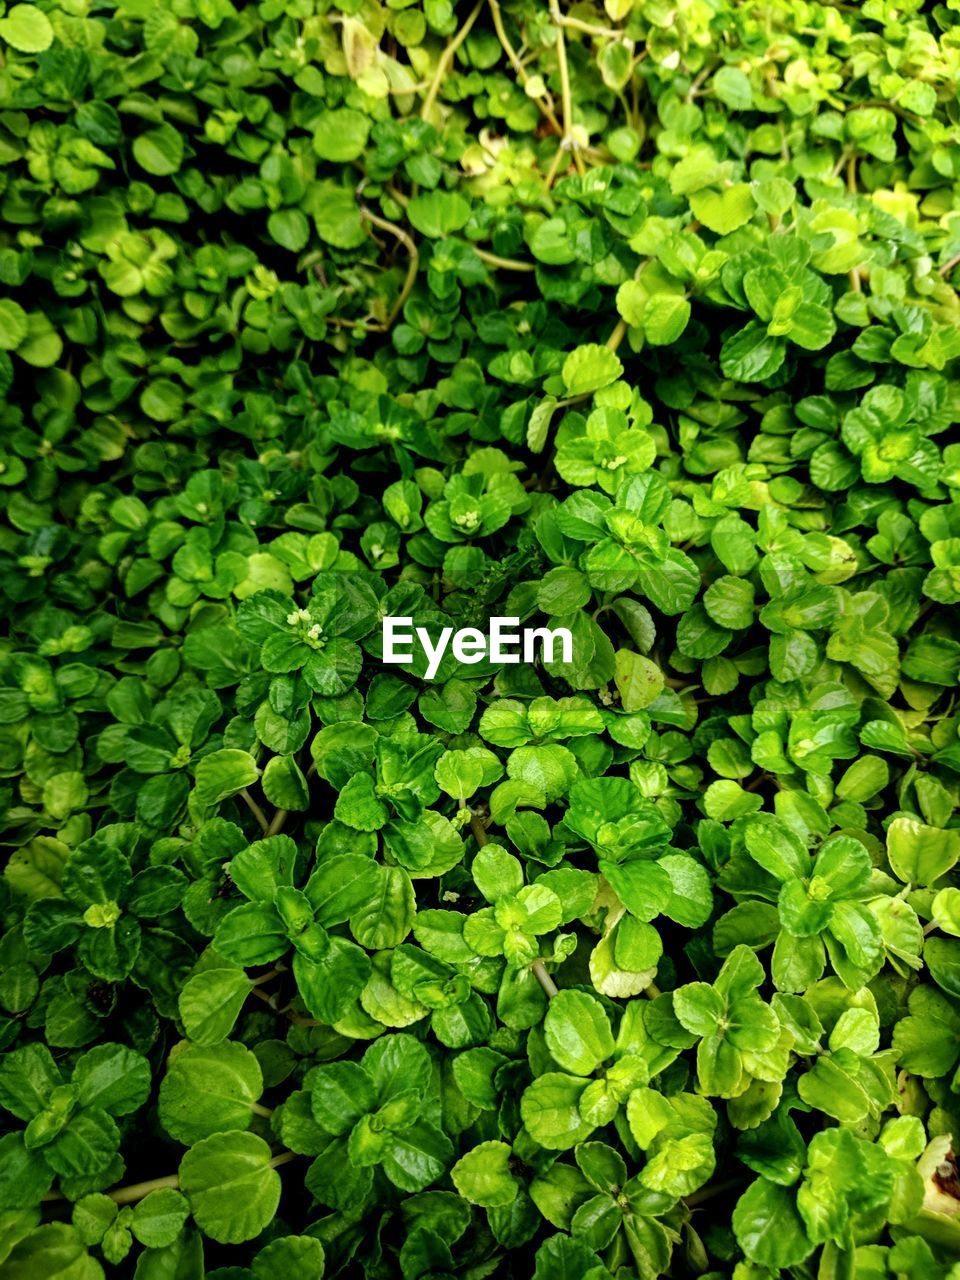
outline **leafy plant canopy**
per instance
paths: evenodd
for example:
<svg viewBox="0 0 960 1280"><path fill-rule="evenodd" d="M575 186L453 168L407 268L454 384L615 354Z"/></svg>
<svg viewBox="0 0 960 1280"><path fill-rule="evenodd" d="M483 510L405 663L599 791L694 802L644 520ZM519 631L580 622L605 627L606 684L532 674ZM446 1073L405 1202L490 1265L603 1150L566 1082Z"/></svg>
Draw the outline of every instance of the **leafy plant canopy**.
<svg viewBox="0 0 960 1280"><path fill-rule="evenodd" d="M960 1277L957 1066L960 1055L960 711L960 440L960 114L960 3L786 0L551 0L260 0L39 0L0 8L0 593L0 801L5 817L0 964L0 1270L5 1280L314 1280L322 1275L411 1280L530 1276L537 1280L894 1280ZM573 654L517 664L383 663L383 618L410 618L427 633L486 625L493 615L571 631Z"/></svg>

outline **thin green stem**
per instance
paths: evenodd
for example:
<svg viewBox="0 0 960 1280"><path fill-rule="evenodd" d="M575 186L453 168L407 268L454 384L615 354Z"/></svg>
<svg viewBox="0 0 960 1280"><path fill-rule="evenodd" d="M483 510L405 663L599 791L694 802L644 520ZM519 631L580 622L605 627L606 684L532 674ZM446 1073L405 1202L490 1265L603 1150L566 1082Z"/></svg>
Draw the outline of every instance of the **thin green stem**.
<svg viewBox="0 0 960 1280"><path fill-rule="evenodd" d="M684 1199L684 1202L688 1208L692 1208L743 1185L744 1179L740 1178L731 1178L713 1185L707 1185Z"/></svg>
<svg viewBox="0 0 960 1280"><path fill-rule="evenodd" d="M488 0L495 31L508 60L514 68L524 88L530 77L509 39L503 22L502 13L498 0ZM541 98L534 99L539 109L556 133L562 133L562 127L556 117L552 100L548 94Z"/></svg>
<svg viewBox="0 0 960 1280"><path fill-rule="evenodd" d="M488 842L488 838L485 827L479 815L471 811L470 816L470 825L472 833L479 847L485 846Z"/></svg>
<svg viewBox="0 0 960 1280"><path fill-rule="evenodd" d="M483 7L484 0L480 0L462 26L449 42L441 55L432 81L423 102L421 109L421 118L427 120L433 108L442 82L449 66L457 50L468 36Z"/></svg>
<svg viewBox="0 0 960 1280"><path fill-rule="evenodd" d="M271 837L279 833L285 824L289 814L288 809L278 809L273 816L265 831L265 838Z"/></svg>
<svg viewBox="0 0 960 1280"><path fill-rule="evenodd" d="M628 326L625 320L621 318L609 336L605 344L608 349L614 352L619 348L627 332Z"/></svg>
<svg viewBox="0 0 960 1280"><path fill-rule="evenodd" d="M621 40L624 36L623 30L593 24L577 18L557 12L551 19L563 27L600 38Z"/></svg>
<svg viewBox="0 0 960 1280"><path fill-rule="evenodd" d="M549 191L556 177L563 156L568 153L565 139L561 139L558 145L549 169L544 180L544 190Z"/></svg>
<svg viewBox="0 0 960 1280"><path fill-rule="evenodd" d="M472 247L477 256L487 264L502 270L527 273L534 272L536 268L535 264L524 262L519 260L502 257L473 245Z"/></svg>
<svg viewBox="0 0 960 1280"><path fill-rule="evenodd" d="M551 0L550 6L551 20L557 29L556 48L561 88L563 135L561 147L571 152L579 174L584 172L582 160L579 154L572 134L573 118L572 94L564 33L564 22L560 13L557 0Z"/></svg>
<svg viewBox="0 0 960 1280"><path fill-rule="evenodd" d="M240 795L256 819L262 831L266 834L269 824L265 814L262 809L252 797L247 789L245 788L241 790Z"/></svg>
<svg viewBox="0 0 960 1280"><path fill-rule="evenodd" d="M531 966L531 971L537 979L549 999L552 998L558 994L559 989L556 985L551 977L547 972L542 960L536 960Z"/></svg>
<svg viewBox="0 0 960 1280"><path fill-rule="evenodd" d="M400 313L414 286L419 268L419 253L415 243L407 231L398 225L381 217L362 203L360 209L361 216L373 225L391 234L403 245L409 256L409 264L406 276L400 292L384 324L384 331L389 330Z"/></svg>
<svg viewBox="0 0 960 1280"><path fill-rule="evenodd" d="M295 1025L302 1026L317 1026L322 1025L318 1020L305 1018L292 1012L288 1009L279 1009L274 998L258 987L253 987L251 993L268 1005L275 1014L284 1017Z"/></svg>
<svg viewBox="0 0 960 1280"><path fill-rule="evenodd" d="M144 1198L156 1190L171 1188L176 1189L180 1186L179 1174L170 1174L164 1176L112 1189L105 1192L115 1203L122 1205L136 1202ZM270 1166L275 1168L296 1158L296 1153L286 1150L271 1158ZM52 1191L41 1197L45 1204L67 1199L62 1192ZM260 1114L272 1114L268 1108L259 1108L255 1103L252 1108Z"/></svg>
<svg viewBox="0 0 960 1280"><path fill-rule="evenodd" d="M264 985L286 971L285 967L274 967L267 972L251 980L254 987Z"/></svg>

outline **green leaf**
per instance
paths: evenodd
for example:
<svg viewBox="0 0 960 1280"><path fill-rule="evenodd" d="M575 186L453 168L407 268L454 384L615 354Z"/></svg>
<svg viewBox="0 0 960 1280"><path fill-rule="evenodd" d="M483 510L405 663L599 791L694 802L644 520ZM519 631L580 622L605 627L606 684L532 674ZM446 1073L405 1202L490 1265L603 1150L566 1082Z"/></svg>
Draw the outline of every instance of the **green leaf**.
<svg viewBox="0 0 960 1280"><path fill-rule="evenodd" d="M953 830L940 830L930 827L911 817L897 816L887 829L887 851L890 864L900 880L915 886L929 887L955 865L960 857L960 832Z"/></svg>
<svg viewBox="0 0 960 1280"><path fill-rule="evenodd" d="M253 1260L252 1271L255 1280L271 1280L275 1276L281 1275L290 1280L321 1280L325 1267L324 1247L319 1240L310 1235L282 1237L274 1240L261 1249Z"/></svg>
<svg viewBox="0 0 960 1280"><path fill-rule="evenodd" d="M814 1243L808 1239L804 1223L797 1210L794 1196L789 1190L761 1177L751 1185L738 1201L733 1212L733 1229L738 1243L748 1258L759 1265L776 1270L799 1265L813 1252Z"/></svg>
<svg viewBox="0 0 960 1280"><path fill-rule="evenodd" d="M255 1238L272 1221L279 1202L281 1186L279 1174L272 1168L270 1147L262 1139L251 1133L230 1132L213 1135L192 1146L183 1157L179 1169L180 1188L188 1200L193 1217L204 1232L219 1243L234 1244Z"/></svg>
<svg viewBox="0 0 960 1280"><path fill-rule="evenodd" d="M317 118L314 125L313 150L323 160L341 163L353 161L362 155L367 142L370 126L370 119L361 112L345 108L323 111Z"/></svg>
<svg viewBox="0 0 960 1280"><path fill-rule="evenodd" d="M569 1149L588 1135L593 1127L581 1120L580 1101L587 1084L586 1080L560 1073L549 1072L540 1076L528 1086L521 1097L520 1108L524 1124L533 1140L549 1150Z"/></svg>
<svg viewBox="0 0 960 1280"><path fill-rule="evenodd" d="M664 674L660 668L649 659L630 650L620 649L615 653L615 678L623 709L628 712L638 711L650 705L660 694L664 686Z"/></svg>
<svg viewBox="0 0 960 1280"><path fill-rule="evenodd" d="M305 214L299 209L290 209L276 210L268 220L268 230L273 240L282 247L293 253L301 252L309 242L310 226Z"/></svg>
<svg viewBox="0 0 960 1280"><path fill-rule="evenodd" d="M751 320L745 327L724 341L720 355L720 363L724 376L743 382L765 381L778 371L785 358L786 347L782 339L769 336L765 326Z"/></svg>
<svg viewBox="0 0 960 1280"><path fill-rule="evenodd" d="M691 304L684 296L669 294L656 294L648 300L643 312L642 321L643 332L647 342L655 346L665 346L676 342L687 328L691 315Z"/></svg>
<svg viewBox="0 0 960 1280"><path fill-rule="evenodd" d="M172 125L165 123L154 129L146 131L135 139L132 149L134 157L142 169L153 176L169 176L176 173L180 168L184 157L184 144L182 136Z"/></svg>
<svg viewBox="0 0 960 1280"><path fill-rule="evenodd" d="M201 805L211 806L251 785L257 780L259 773L256 762L249 752L234 748L226 748L210 753L199 762L196 773L196 792Z"/></svg>
<svg viewBox="0 0 960 1280"><path fill-rule="evenodd" d="M605 1060L613 1055L614 1042L608 1019L600 1003L586 993L562 990L550 1003L544 1023L544 1032L547 1045L553 1058L561 1068L581 1076L588 1076Z"/></svg>
<svg viewBox="0 0 960 1280"><path fill-rule="evenodd" d="M263 1083L260 1067L254 1054L242 1045L226 1041L213 1045L183 1044L172 1057L160 1088L158 1107L161 1124L171 1137L188 1145L215 1133L246 1128L250 1123L253 1105L261 1095Z"/></svg>
<svg viewBox="0 0 960 1280"><path fill-rule="evenodd" d="M19 1132L9 1132L0 1137L0 1206L4 1211L33 1208L50 1189L54 1180L54 1171L43 1157L41 1152L27 1149L24 1143L23 1134Z"/></svg>
<svg viewBox="0 0 960 1280"><path fill-rule="evenodd" d="M229 1035L253 985L240 967L224 967L202 971L186 982L179 996L179 1009L186 1033L195 1043L206 1046L217 1045Z"/></svg>
<svg viewBox="0 0 960 1280"><path fill-rule="evenodd" d="M54 39L53 27L46 15L42 10L31 4L15 4L0 21L0 39L19 52L30 54L41 53L50 47Z"/></svg>
<svg viewBox="0 0 960 1280"><path fill-rule="evenodd" d="M486 1141L466 1153L451 1169L451 1177L459 1193L468 1201L486 1208L497 1208L512 1204L517 1198L519 1185L510 1168L511 1148L505 1143L497 1141Z"/></svg>
<svg viewBox="0 0 960 1280"><path fill-rule="evenodd" d="M407 214L413 226L424 235L433 238L439 238L461 229L466 223L470 215L470 206L467 200L457 193L435 191L413 198L407 207Z"/></svg>
<svg viewBox="0 0 960 1280"><path fill-rule="evenodd" d="M104 1273L100 1265L87 1251L73 1227L65 1223L48 1223L37 1227L16 1242L4 1262L4 1275L14 1280L33 1280L41 1275L47 1280L101 1280Z"/></svg>
<svg viewBox="0 0 960 1280"><path fill-rule="evenodd" d="M561 374L567 393L572 396L585 395L605 387L619 378L623 370L622 363L615 353L602 345L586 344L576 348L566 357Z"/></svg>
<svg viewBox="0 0 960 1280"><path fill-rule="evenodd" d="M127 1115L139 1109L145 1102L150 1092L151 1076L149 1062L141 1054L122 1045L106 1043L97 1046L81 1056L74 1067L72 1079L79 1089L79 1101L83 1106L100 1108L115 1116Z"/></svg>
<svg viewBox="0 0 960 1280"><path fill-rule="evenodd" d="M742 226L750 220L755 210L755 204L750 184L740 183L731 186L721 192L708 189L695 192L690 196L690 206L695 216L706 226L719 235L727 235Z"/></svg>
<svg viewBox="0 0 960 1280"><path fill-rule="evenodd" d="M731 109L739 111L749 110L753 104L753 94L749 78L741 69L731 66L722 66L714 75L711 82L714 93L718 99Z"/></svg>
<svg viewBox="0 0 960 1280"><path fill-rule="evenodd" d="M28 335L28 323L27 314L19 304L11 299L1 299L0 304L0 350L14 351ZM0 19L0 25L5 20Z"/></svg>
<svg viewBox="0 0 960 1280"><path fill-rule="evenodd" d="M190 1204L180 1192L172 1188L162 1188L151 1192L134 1206L130 1230L140 1243L150 1248L166 1248L177 1240L184 1224L190 1213Z"/></svg>

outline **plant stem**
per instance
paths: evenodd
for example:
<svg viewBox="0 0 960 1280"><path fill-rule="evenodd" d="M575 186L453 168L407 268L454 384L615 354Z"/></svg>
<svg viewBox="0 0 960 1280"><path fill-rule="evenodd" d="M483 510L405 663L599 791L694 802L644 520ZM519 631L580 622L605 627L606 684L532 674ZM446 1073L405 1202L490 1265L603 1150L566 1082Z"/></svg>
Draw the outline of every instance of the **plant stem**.
<svg viewBox="0 0 960 1280"><path fill-rule="evenodd" d="M743 1184L743 1178L730 1178L712 1186L708 1185L684 1199L684 1202L690 1209Z"/></svg>
<svg viewBox="0 0 960 1280"><path fill-rule="evenodd" d="M133 1203L142 1199L154 1191L168 1188L179 1189L179 1174L170 1174L153 1179L115 1188L104 1193L117 1203L121 1205ZM271 1159L270 1166L275 1168L296 1158L296 1153L289 1151L283 1151ZM53 1202L66 1199L62 1192L52 1191L42 1197L42 1202ZM268 1108L258 1108L257 1104L253 1104L253 1109L260 1114L272 1114Z"/></svg>
<svg viewBox="0 0 960 1280"><path fill-rule="evenodd" d="M278 809L274 814L268 826L265 831L265 837L271 837L281 831L289 815L288 809Z"/></svg>
<svg viewBox="0 0 960 1280"><path fill-rule="evenodd" d="M960 262L960 254L957 254L938 268L938 272L942 277L948 275Z"/></svg>
<svg viewBox="0 0 960 1280"><path fill-rule="evenodd" d="M573 17L562 15L557 12L556 17L552 19L564 27L601 38L622 40L624 36L623 30L595 25Z"/></svg>
<svg viewBox="0 0 960 1280"><path fill-rule="evenodd" d="M564 23L558 7L558 0L550 0L551 20L557 27L556 48L561 88L563 131L561 147L572 152L574 162L580 175L585 171L572 135L573 118L572 95L563 29Z"/></svg>
<svg viewBox="0 0 960 1280"><path fill-rule="evenodd" d="M531 970L550 999L558 993L558 988L546 970L542 961L537 959L531 966ZM482 847L488 843L486 831L481 820L477 814L471 812L470 819L470 826L478 845Z"/></svg>
<svg viewBox="0 0 960 1280"><path fill-rule="evenodd" d="M262 832L266 833L269 825L267 818L262 809L253 799L248 790L245 788L241 790L240 795L256 819L260 827Z"/></svg>
<svg viewBox="0 0 960 1280"><path fill-rule="evenodd" d="M614 352L619 348L627 332L628 327L625 320L621 318L609 336L605 344L608 349Z"/></svg>
<svg viewBox="0 0 960 1280"><path fill-rule="evenodd" d="M507 35L503 22L502 13L498 0L488 0L495 31L507 57L514 68L524 87L530 77L516 53ZM548 94L545 99L537 98L533 100L556 133L562 134L562 127L556 117L552 100Z"/></svg>
<svg viewBox="0 0 960 1280"><path fill-rule="evenodd" d="M551 977L546 970L542 960L536 960L531 966L531 970L535 977L536 977L548 998L552 998L558 994L558 988Z"/></svg>
<svg viewBox="0 0 960 1280"><path fill-rule="evenodd" d="M645 997L652 1000L657 998L661 995L661 991L655 982L650 982L644 990L643 993Z"/></svg>
<svg viewBox="0 0 960 1280"><path fill-rule="evenodd" d="M477 814L471 811L470 818L470 827L478 846L482 847L488 843L488 839L483 822Z"/></svg>
<svg viewBox="0 0 960 1280"><path fill-rule="evenodd" d="M323 1024L315 1019L305 1018L286 1009L278 1009L274 999L259 986L254 986L250 993L268 1005L274 1013L285 1018L296 1026L318 1026Z"/></svg>
<svg viewBox="0 0 960 1280"><path fill-rule="evenodd" d="M402 288L384 324L383 331L388 331L400 313L415 284L419 267L419 255L415 242L406 230L376 214L362 203L360 209L361 216L373 225L393 235L407 251L409 256L409 266Z"/></svg>
<svg viewBox="0 0 960 1280"><path fill-rule="evenodd" d="M171 1174L162 1177L114 1189L105 1193L118 1204L125 1204L134 1202L144 1198L154 1190L179 1187L179 1174Z"/></svg>
<svg viewBox="0 0 960 1280"><path fill-rule="evenodd" d="M449 42L441 55L433 78L421 108L421 118L427 120L432 110L448 67L457 50L468 36L483 7L484 0L479 1L460 29Z"/></svg>
<svg viewBox="0 0 960 1280"><path fill-rule="evenodd" d="M489 265L499 269L516 272L531 273L536 270L535 264L525 262L515 259L506 258L472 245L473 250L480 259Z"/></svg>
<svg viewBox="0 0 960 1280"><path fill-rule="evenodd" d="M708 60L700 71L695 77L691 84L686 97L688 103L692 102L701 86L717 66L716 60Z"/></svg>
<svg viewBox="0 0 960 1280"><path fill-rule="evenodd" d="M544 181L544 190L549 191L556 177L562 159L567 150L564 139L561 139L558 146Z"/></svg>

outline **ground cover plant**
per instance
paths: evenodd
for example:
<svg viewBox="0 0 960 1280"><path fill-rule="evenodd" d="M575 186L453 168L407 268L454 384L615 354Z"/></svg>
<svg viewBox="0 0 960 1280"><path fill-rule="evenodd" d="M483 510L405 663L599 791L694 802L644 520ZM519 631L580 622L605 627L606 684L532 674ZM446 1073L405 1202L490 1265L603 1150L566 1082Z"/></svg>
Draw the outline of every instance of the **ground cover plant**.
<svg viewBox="0 0 960 1280"><path fill-rule="evenodd" d="M0 1273L5 1280L440 1278L918 1280L960 1276L957 1065L960 1058L960 712L960 452L956 360L960 353L960 3L655 0L550 5L531 0L42 1L0 11L0 593L0 799L5 817L0 958ZM573 660L508 666L380 662L383 617L483 629L494 614L572 630Z"/></svg>

